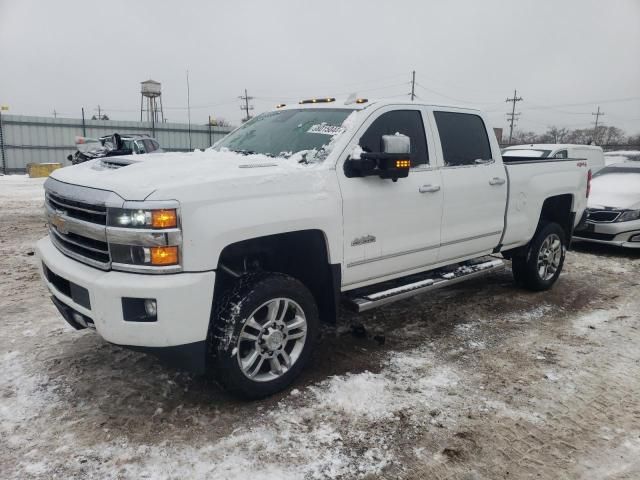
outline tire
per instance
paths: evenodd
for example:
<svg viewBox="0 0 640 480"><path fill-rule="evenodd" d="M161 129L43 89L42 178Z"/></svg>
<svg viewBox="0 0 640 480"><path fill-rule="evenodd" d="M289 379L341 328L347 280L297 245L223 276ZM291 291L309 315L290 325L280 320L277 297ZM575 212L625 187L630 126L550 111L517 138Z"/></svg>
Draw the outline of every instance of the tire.
<svg viewBox="0 0 640 480"><path fill-rule="evenodd" d="M316 341L319 327L319 317L314 298L308 289L297 279L283 274L272 273L248 275L239 279L214 308L209 338L210 359L213 373L226 390L241 397L252 399L262 398L283 390L298 376L309 360Z"/></svg>
<svg viewBox="0 0 640 480"><path fill-rule="evenodd" d="M512 270L516 283L531 291L542 291L550 289L556 282L562 270L566 253L566 234L560 225L556 223L548 223L538 229L528 246L524 256L514 256L512 260Z"/></svg>

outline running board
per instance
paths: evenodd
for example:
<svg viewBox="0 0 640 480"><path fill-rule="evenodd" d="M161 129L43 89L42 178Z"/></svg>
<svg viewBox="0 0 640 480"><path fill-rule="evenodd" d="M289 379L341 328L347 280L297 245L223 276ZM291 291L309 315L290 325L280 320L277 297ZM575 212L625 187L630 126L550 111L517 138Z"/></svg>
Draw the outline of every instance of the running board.
<svg viewBox="0 0 640 480"><path fill-rule="evenodd" d="M427 272L422 278L412 277L415 281L379 291L359 289L353 294L346 293L344 300L348 307L357 312L362 312L414 296L432 290L448 286L485 275L491 272L503 269L505 265L502 260L484 260L479 263L465 263L450 271ZM390 285L387 281L384 285Z"/></svg>

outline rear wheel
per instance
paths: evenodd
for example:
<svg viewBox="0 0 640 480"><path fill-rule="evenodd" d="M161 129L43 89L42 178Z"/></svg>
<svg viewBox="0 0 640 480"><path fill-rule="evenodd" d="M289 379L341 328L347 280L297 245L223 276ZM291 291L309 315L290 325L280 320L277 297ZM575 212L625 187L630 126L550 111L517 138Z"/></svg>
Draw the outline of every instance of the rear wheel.
<svg viewBox="0 0 640 480"><path fill-rule="evenodd" d="M232 392L248 398L259 398L273 394L285 388L297 377L309 359L317 336L319 320L314 298L305 286L294 278L281 274L265 274L241 279L219 304L216 310L211 331L211 343L214 373L225 388Z"/></svg>
<svg viewBox="0 0 640 480"><path fill-rule="evenodd" d="M538 230L529 244L524 256L515 256L512 260L512 269L516 282L528 289L538 291L550 289L554 284L560 275L564 262L566 251L566 234L560 225L556 223L548 223Z"/></svg>

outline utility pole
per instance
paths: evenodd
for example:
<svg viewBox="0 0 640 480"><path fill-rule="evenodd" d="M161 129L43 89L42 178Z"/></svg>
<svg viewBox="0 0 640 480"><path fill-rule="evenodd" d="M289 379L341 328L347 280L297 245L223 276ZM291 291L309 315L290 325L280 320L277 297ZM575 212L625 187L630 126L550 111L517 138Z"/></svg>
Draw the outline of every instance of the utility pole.
<svg viewBox="0 0 640 480"><path fill-rule="evenodd" d="M209 115L208 125L209 141L211 147L213 145L212 140L212 122L211 115Z"/></svg>
<svg viewBox="0 0 640 480"><path fill-rule="evenodd" d="M415 70L413 70L412 73L411 92L411 100L413 101L415 97Z"/></svg>
<svg viewBox="0 0 640 480"><path fill-rule="evenodd" d="M508 120L510 124L509 142L507 143L511 144L512 142L513 130L516 119L516 117L520 114L515 112L516 102L522 101L523 98L517 96L517 92L514 88L514 93L513 98L507 98L506 101L507 103L512 102L512 112L507 114Z"/></svg>
<svg viewBox="0 0 640 480"><path fill-rule="evenodd" d="M6 105L0 105L0 151L2 162L2 172L5 176L7 173L7 162L5 150L4 137L2 119L2 112L7 110L10 108Z"/></svg>
<svg viewBox="0 0 640 480"><path fill-rule="evenodd" d="M600 111L600 107L598 105L596 113L592 113L593 116L595 116L595 123L593 136L593 140L594 144L597 144L598 130L599 117L605 115L605 113Z"/></svg>
<svg viewBox="0 0 640 480"><path fill-rule="evenodd" d="M244 96L240 96L239 98L244 104L240 106L241 110L245 110L245 118L242 119L242 122L246 122L252 118L249 113L250 110L253 110L254 106L249 104L249 100L253 100L253 97L248 96L247 89L245 89L244 92Z"/></svg>
<svg viewBox="0 0 640 480"><path fill-rule="evenodd" d="M193 150L192 149L191 123L190 108L190 91L189 76L189 72L187 68L186 73L187 90L188 124L188 129L189 147L189 151Z"/></svg>
<svg viewBox="0 0 640 480"><path fill-rule="evenodd" d="M102 119L101 112L101 108L99 104L98 107L98 120L101 120Z"/></svg>
<svg viewBox="0 0 640 480"><path fill-rule="evenodd" d="M86 131L85 116L84 107L82 107L82 125L83 137L86 137Z"/></svg>
<svg viewBox="0 0 640 480"><path fill-rule="evenodd" d="M57 118L57 112L54 107L53 113L52 111L54 118Z"/></svg>

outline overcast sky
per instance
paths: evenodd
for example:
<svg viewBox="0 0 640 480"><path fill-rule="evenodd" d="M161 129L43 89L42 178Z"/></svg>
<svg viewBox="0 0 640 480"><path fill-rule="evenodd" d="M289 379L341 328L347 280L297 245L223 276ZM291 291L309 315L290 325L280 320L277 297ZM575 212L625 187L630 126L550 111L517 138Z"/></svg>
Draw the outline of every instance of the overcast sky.
<svg viewBox="0 0 640 480"><path fill-rule="evenodd" d="M99 103L112 120L139 118L140 82L150 78L161 82L166 116L169 121L187 121L186 70L190 75L192 123L205 123L209 114L238 123L242 115L238 98L247 87L256 113L310 96L344 96L354 91L370 98L408 95L412 70L416 71L418 98L440 104L467 104L488 111L495 127L506 127L507 98L516 88L524 100L516 105L521 114L518 128L539 131L552 124L576 128L589 127L598 104L605 113L604 124L623 127L630 134L640 133L640 0L566 0L456 1L346 0L192 1L57 1L0 0L0 103L9 105L10 113L52 116L79 117L82 105L90 116Z"/></svg>

